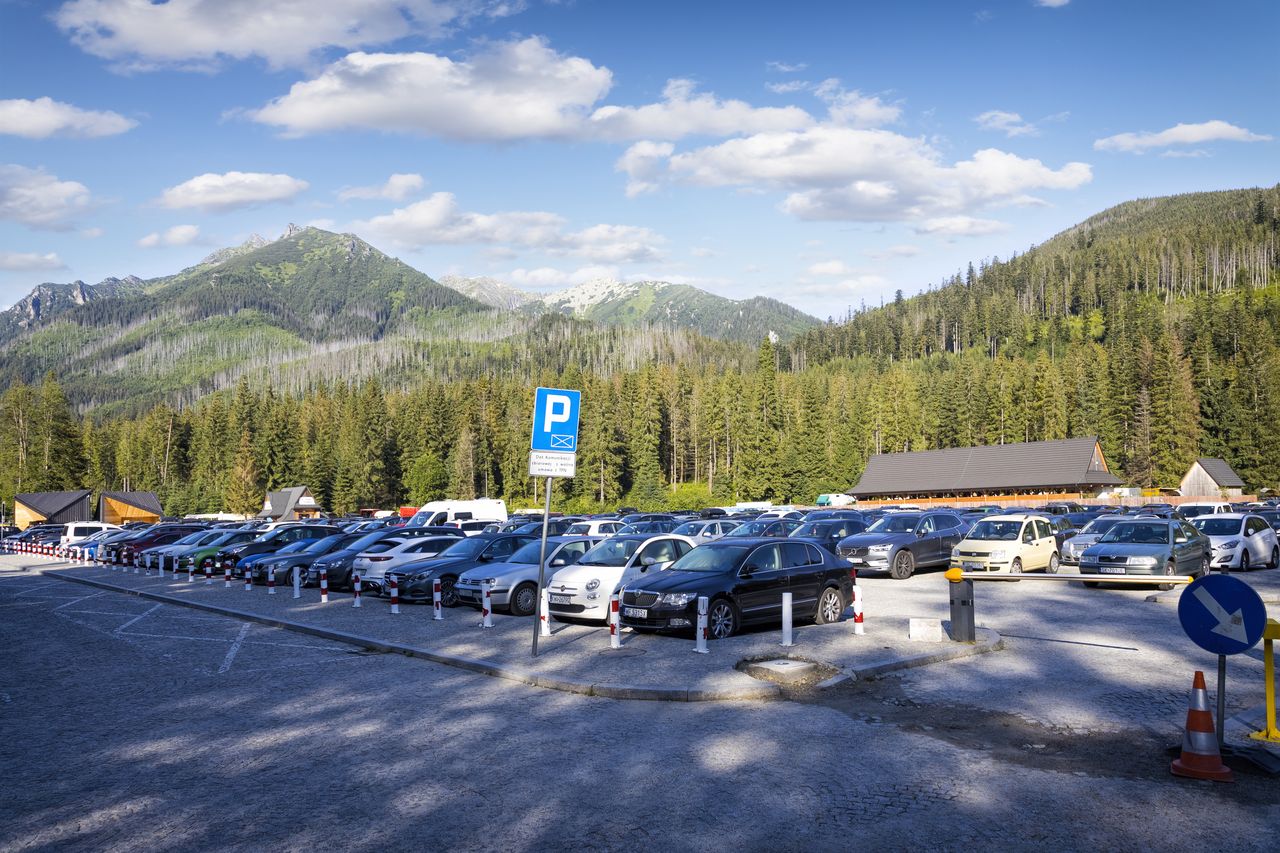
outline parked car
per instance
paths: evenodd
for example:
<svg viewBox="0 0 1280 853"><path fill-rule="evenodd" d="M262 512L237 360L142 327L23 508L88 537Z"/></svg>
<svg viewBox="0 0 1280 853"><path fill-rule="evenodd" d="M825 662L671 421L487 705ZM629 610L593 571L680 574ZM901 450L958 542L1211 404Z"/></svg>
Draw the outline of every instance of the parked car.
<svg viewBox="0 0 1280 853"><path fill-rule="evenodd" d="M642 534L653 535L664 533L671 533L683 523L673 518L659 520L639 521L627 524L618 531L616 535L638 535Z"/></svg>
<svg viewBox="0 0 1280 853"><path fill-rule="evenodd" d="M760 518L744 522L724 535L730 537L754 538L760 537L786 538L803 523L797 519Z"/></svg>
<svg viewBox="0 0 1280 853"><path fill-rule="evenodd" d="M740 523L730 520L711 519L707 520L690 521L676 527L670 532L676 535L685 536L700 544L717 539L738 527Z"/></svg>
<svg viewBox="0 0 1280 853"><path fill-rule="evenodd" d="M694 539L673 534L650 536L645 534L627 535L621 534L594 545L574 566L558 570L548 582L549 612L557 619L604 621L608 618L610 597L630 581L664 569L698 545Z"/></svg>
<svg viewBox="0 0 1280 853"><path fill-rule="evenodd" d="M329 584L334 587L350 587L353 581L353 567L355 558L377 542L388 538L409 539L421 537L448 536L461 540L467 538L460 529L438 526L386 528L369 532L349 545L313 560L307 568L305 585L319 585L321 571L325 572Z"/></svg>
<svg viewBox="0 0 1280 853"><path fill-rule="evenodd" d="M1094 544L1112 527L1125 517L1118 515L1102 515L1087 523L1080 532L1062 545L1060 553L1061 563L1065 565L1078 565L1080 554L1090 545Z"/></svg>
<svg viewBox="0 0 1280 853"><path fill-rule="evenodd" d="M1256 514L1214 513L1200 515L1191 520L1191 525L1209 539L1211 549L1210 566L1226 571L1233 567L1245 572L1256 565L1272 569L1280 567L1280 544L1277 540L1277 534L1267 520Z"/></svg>
<svg viewBox="0 0 1280 853"><path fill-rule="evenodd" d="M490 525L501 524L501 522L495 519L489 519L487 520L464 520L444 522L442 526L455 527L459 529L467 536L474 535L485 531Z"/></svg>
<svg viewBox="0 0 1280 853"><path fill-rule="evenodd" d="M483 584L489 583L491 605L496 610L505 610L514 616L532 616L537 610L539 570L539 558L542 548L542 539L538 538L523 545L502 562L484 564L459 575L454 587L458 603L481 608L483 601ZM553 575L556 571L575 564L599 541L600 537L558 536L547 538L543 577L544 582Z"/></svg>
<svg viewBox="0 0 1280 853"><path fill-rule="evenodd" d="M178 569L182 569L190 565L197 571L203 571L207 567L212 571L215 553L222 548L251 541L261 534L255 529L238 529L216 528L210 531L216 537L201 544L187 547L176 553Z"/></svg>
<svg viewBox="0 0 1280 853"><path fill-rule="evenodd" d="M339 528L326 524L299 523L280 526L262 533L250 542L224 546L215 555L214 570L223 571L230 567L234 577L241 577L238 561L250 556L267 553L275 553L287 545L304 540L316 540L342 532Z"/></svg>
<svg viewBox="0 0 1280 853"><path fill-rule="evenodd" d="M615 534L624 526L622 522L612 519L589 519L576 522L568 528L565 535L574 536L607 536Z"/></svg>
<svg viewBox="0 0 1280 853"><path fill-rule="evenodd" d="M1255 514L1267 521L1273 530L1280 532L1280 511L1269 509L1265 509L1257 512Z"/></svg>
<svg viewBox="0 0 1280 853"><path fill-rule="evenodd" d="M846 538L837 545L837 553L857 570L886 570L895 579L907 579L919 567L947 565L953 547L961 541L968 526L958 515L948 512L896 512L882 517L864 531Z"/></svg>
<svg viewBox="0 0 1280 853"><path fill-rule="evenodd" d="M861 511L854 509L818 509L812 510L806 513L801 520L805 522L845 518L865 521L865 514Z"/></svg>
<svg viewBox="0 0 1280 853"><path fill-rule="evenodd" d="M790 534L790 538L802 538L815 543L835 554L839 543L848 537L867 530L868 524L860 518L834 518L814 521L805 521Z"/></svg>
<svg viewBox="0 0 1280 853"><path fill-rule="evenodd" d="M1222 502L1206 502L1204 503L1187 503L1179 506L1178 510L1184 519L1190 520L1203 515L1230 513L1234 511L1230 503Z"/></svg>
<svg viewBox="0 0 1280 853"><path fill-rule="evenodd" d="M550 518L547 522L547 532L549 536L555 536L564 535L572 525L584 520L578 517L567 517L563 518ZM543 520L528 522L515 528L512 532L520 534L534 534L541 536L543 529Z"/></svg>
<svg viewBox="0 0 1280 853"><path fill-rule="evenodd" d="M282 556L287 558L299 555L311 544L321 540L317 539L302 539L285 545L274 551L267 551L242 557L236 562L234 574L243 577L249 577L255 581L265 583L268 578L268 571L259 568L263 561L273 557Z"/></svg>
<svg viewBox="0 0 1280 853"><path fill-rule="evenodd" d="M177 571L179 564L179 555L193 547L203 544L208 544L221 538L221 531L205 529L194 532L172 543L165 545L159 545L142 552L144 562L149 558L160 568L168 570Z"/></svg>
<svg viewBox="0 0 1280 853"><path fill-rule="evenodd" d="M523 545L541 539L530 534L507 533L503 534L481 534L463 539L433 557L406 563L385 574L385 585L382 594L387 595L391 579L396 579L399 599L408 602L424 602L433 600L433 581L438 578L442 588L442 605L455 607L458 601L454 587L459 575L479 566L504 561Z"/></svg>
<svg viewBox="0 0 1280 853"><path fill-rule="evenodd" d="M1094 544L1085 549L1080 558L1081 574L1149 575L1153 576L1202 575L1208 573L1211 553L1209 539L1184 520L1149 517L1123 520L1115 525ZM1085 586L1098 586L1097 581L1085 581ZM1173 584L1161 584L1162 589L1171 589Z"/></svg>
<svg viewBox="0 0 1280 853"><path fill-rule="evenodd" d="M360 574L362 591L381 592L386 572L406 563L436 556L458 541L458 537L446 536L428 536L403 539L395 537L380 540L355 557L352 564L353 574Z"/></svg>
<svg viewBox="0 0 1280 853"><path fill-rule="evenodd" d="M626 584L621 594L621 624L639 631L687 630L697 625L697 598L708 598L708 634L715 639L729 638L747 624L775 623L781 620L782 592L792 592L794 614L821 624L838 621L853 593L849 569L838 558L812 543L768 538L726 538L692 549L666 570Z"/></svg>
<svg viewBox="0 0 1280 853"><path fill-rule="evenodd" d="M158 524L139 532L137 535L122 543L119 548L120 559L123 564L141 566L143 552L160 545L171 544L193 533L206 530L207 526L203 524L196 525L186 524Z"/></svg>
<svg viewBox="0 0 1280 853"><path fill-rule="evenodd" d="M119 525L97 522L72 522L65 525L58 544L65 546L77 544L91 536L107 530L120 530Z"/></svg>
<svg viewBox="0 0 1280 853"><path fill-rule="evenodd" d="M1017 573L1042 569L1048 573L1057 573L1060 561L1057 542L1048 519L1040 515L1011 514L990 517L979 520L950 553L951 567L969 571Z"/></svg>

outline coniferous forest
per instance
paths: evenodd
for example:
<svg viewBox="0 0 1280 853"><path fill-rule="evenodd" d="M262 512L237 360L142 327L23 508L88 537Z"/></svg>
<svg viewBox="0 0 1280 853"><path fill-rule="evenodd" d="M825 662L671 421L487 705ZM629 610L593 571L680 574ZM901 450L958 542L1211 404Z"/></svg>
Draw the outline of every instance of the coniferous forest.
<svg viewBox="0 0 1280 853"><path fill-rule="evenodd" d="M518 323L521 344L486 349L482 358L432 345L398 350L394 360L346 361L346 374L289 372L287 383L267 372L240 376L226 387L173 394L142 406L93 406L66 392L56 369L42 376L13 376L0 399L0 497L9 502L15 492L73 488L154 490L170 513L258 510L264 490L306 483L324 507L341 511L450 497L499 496L520 507L535 501L535 483L526 474L533 386L548 385L584 391L577 478L556 483L564 508L579 510L619 505L692 507L748 499L806 502L853 484L872 453L1099 435L1112 469L1137 486L1174 486L1197 456L1225 457L1252 490L1280 487L1280 345L1280 187L1133 201L1108 210L1020 255L977 264L921 294L855 310L791 339L752 347L654 326L622 332L551 318ZM514 322L497 312L485 320L495 326Z"/></svg>

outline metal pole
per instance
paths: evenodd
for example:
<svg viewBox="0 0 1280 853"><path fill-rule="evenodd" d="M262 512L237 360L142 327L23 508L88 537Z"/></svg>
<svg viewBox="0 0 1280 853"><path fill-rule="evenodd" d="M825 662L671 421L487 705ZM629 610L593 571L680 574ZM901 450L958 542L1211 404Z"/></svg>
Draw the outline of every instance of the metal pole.
<svg viewBox="0 0 1280 853"><path fill-rule="evenodd" d="M1220 751L1224 745L1224 721L1226 702L1225 692L1226 688L1226 655L1218 655L1218 664L1217 705L1216 734Z"/></svg>
<svg viewBox="0 0 1280 853"><path fill-rule="evenodd" d="M545 497L546 501L543 520L539 558L537 594L540 601L545 581L545 565L549 519L551 508L552 478L547 476L545 486ZM538 653L538 642L541 629L541 619L535 619L533 628L532 656L536 657Z"/></svg>

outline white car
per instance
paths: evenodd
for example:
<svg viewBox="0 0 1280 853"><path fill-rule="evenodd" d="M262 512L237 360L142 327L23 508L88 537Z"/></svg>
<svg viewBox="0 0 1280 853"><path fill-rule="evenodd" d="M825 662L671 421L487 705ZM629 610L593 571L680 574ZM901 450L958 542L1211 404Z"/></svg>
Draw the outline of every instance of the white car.
<svg viewBox="0 0 1280 853"><path fill-rule="evenodd" d="M406 539L392 537L377 542L355 557L352 564L354 574L360 574L362 590L380 591L387 571L405 563L434 556L460 540L457 536L428 536Z"/></svg>
<svg viewBox="0 0 1280 853"><path fill-rule="evenodd" d="M671 534L638 535L619 535L601 542L584 555L574 566L557 571L547 584L550 614L559 620L572 619L608 621L610 596L631 580L644 576L651 571L661 571L699 544L687 536Z"/></svg>
<svg viewBox="0 0 1280 853"><path fill-rule="evenodd" d="M73 545L104 531L117 531L121 529L118 525L98 522L72 522L65 525L64 530L59 542L61 546Z"/></svg>
<svg viewBox="0 0 1280 853"><path fill-rule="evenodd" d="M1189 503L1180 505L1177 510L1185 519L1189 520L1204 515L1233 513L1230 504L1223 502L1208 502L1206 503Z"/></svg>
<svg viewBox="0 0 1280 853"><path fill-rule="evenodd" d="M619 532L625 525L618 520L602 519L578 521L569 527L565 535L584 536L610 536Z"/></svg>
<svg viewBox="0 0 1280 853"><path fill-rule="evenodd" d="M715 540L728 533L739 525L739 522L723 520L706 520L704 521L689 521L676 528L673 533L679 535L686 536L694 540L699 544Z"/></svg>
<svg viewBox="0 0 1280 853"><path fill-rule="evenodd" d="M473 536L484 532L488 532L487 528L491 525L499 525L503 522L491 519L489 520L471 520L451 521L445 522L442 526L459 528L466 536Z"/></svg>
<svg viewBox="0 0 1280 853"><path fill-rule="evenodd" d="M1274 568L1280 566L1280 545L1275 531L1265 519L1257 515L1238 513L1200 515L1189 522L1210 540L1211 547L1210 566L1222 570L1234 568L1246 571L1255 566Z"/></svg>
<svg viewBox="0 0 1280 853"><path fill-rule="evenodd" d="M536 612L537 603L538 561L541 550L541 539L539 538L522 546L503 562L483 564L462 573L453 587L458 603L480 607L483 599L482 583L489 583L491 605L496 610L507 610L514 616L528 616ZM547 538L545 579L558 569L572 565L585 555L599 541L599 537L556 536Z"/></svg>

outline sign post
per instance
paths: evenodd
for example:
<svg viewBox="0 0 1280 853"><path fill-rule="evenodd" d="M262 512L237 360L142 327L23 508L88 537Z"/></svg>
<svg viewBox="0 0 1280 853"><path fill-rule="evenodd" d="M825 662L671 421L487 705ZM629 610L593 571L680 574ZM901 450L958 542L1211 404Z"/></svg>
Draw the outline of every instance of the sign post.
<svg viewBox="0 0 1280 853"><path fill-rule="evenodd" d="M553 478L572 478L576 471L576 454L579 426L580 392L575 390L555 389L538 387L535 393L529 472L531 477L545 477L545 502L538 572L538 582L535 600L541 601L545 583L545 565ZM534 621L532 656L537 657L541 625L541 613Z"/></svg>
<svg viewBox="0 0 1280 853"><path fill-rule="evenodd" d="M1267 619L1266 608L1257 592L1242 580L1230 575L1218 574L1204 576L1187 587L1179 598L1178 614L1181 625L1190 639L1202 648L1218 656L1218 669L1216 734L1220 750L1224 747L1224 728L1227 656L1242 653L1254 647L1261 639Z"/></svg>

